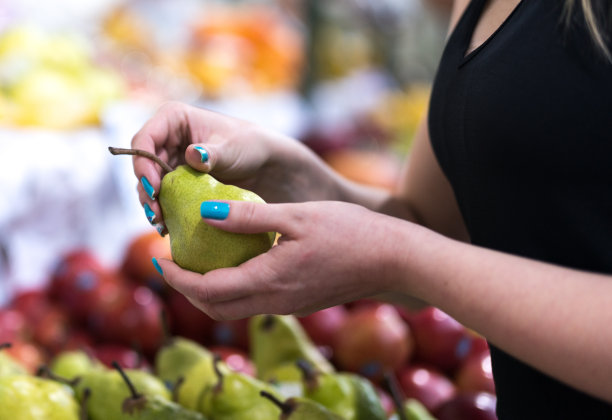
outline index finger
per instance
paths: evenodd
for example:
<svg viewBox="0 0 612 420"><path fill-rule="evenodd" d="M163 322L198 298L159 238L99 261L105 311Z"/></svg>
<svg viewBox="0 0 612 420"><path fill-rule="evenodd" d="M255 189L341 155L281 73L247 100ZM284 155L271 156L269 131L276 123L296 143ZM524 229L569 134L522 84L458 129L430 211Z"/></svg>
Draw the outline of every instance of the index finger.
<svg viewBox="0 0 612 420"><path fill-rule="evenodd" d="M183 137L185 134L186 119L185 110L182 104L174 103L169 103L162 106L143 126L133 137L131 143L133 149L139 149L159 156L163 161L168 162L170 152L172 148L178 148L183 141ZM134 173L140 182L144 176L156 192L159 191L162 173L162 169L158 164L147 158L139 156L133 156L133 163Z"/></svg>

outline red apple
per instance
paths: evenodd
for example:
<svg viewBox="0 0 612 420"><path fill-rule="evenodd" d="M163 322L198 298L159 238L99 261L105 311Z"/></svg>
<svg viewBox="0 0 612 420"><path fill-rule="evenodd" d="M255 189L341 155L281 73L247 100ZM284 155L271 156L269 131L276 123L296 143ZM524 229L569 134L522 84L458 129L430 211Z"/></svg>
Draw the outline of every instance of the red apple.
<svg viewBox="0 0 612 420"><path fill-rule="evenodd" d="M9 307L18 311L24 315L29 326L36 324L40 318L41 318L51 305L51 301L47 297L46 292L42 289L24 289L17 292L10 303Z"/></svg>
<svg viewBox="0 0 612 420"><path fill-rule="evenodd" d="M130 287L127 297L116 306L112 306L103 311L99 311L90 317L95 333L103 340L120 343L130 346L134 346L149 356L155 353L163 341L164 334L161 316L164 307L162 302L156 294L144 285L136 287Z"/></svg>
<svg viewBox="0 0 612 420"><path fill-rule="evenodd" d="M139 369L150 370L150 365L146 359L134 349L124 345L118 344L103 344L97 346L94 350L94 356L107 367L112 367L112 362L117 361L122 368L129 369Z"/></svg>
<svg viewBox="0 0 612 420"><path fill-rule="evenodd" d="M464 326L444 312L434 307L428 307L408 316L408 321L414 337L416 352L415 356L419 361L431 364L445 372L450 372L457 368L469 353L474 336L470 334Z"/></svg>
<svg viewBox="0 0 612 420"><path fill-rule="evenodd" d="M33 340L53 355L60 350L68 339L71 329L70 320L68 314L60 307L54 304L50 306L33 327Z"/></svg>
<svg viewBox="0 0 612 420"><path fill-rule="evenodd" d="M21 312L14 309L4 308L0 308L0 343L9 342L18 339L28 338L31 334L30 330L25 317Z"/></svg>
<svg viewBox="0 0 612 420"><path fill-rule="evenodd" d="M391 304L382 304L367 306L350 312L337 334L334 344L334 358L340 368L359 373L376 382L382 379L385 372L394 371L405 363L412 354L414 346L409 327L400 317L397 311Z"/></svg>
<svg viewBox="0 0 612 420"><path fill-rule="evenodd" d="M230 368L236 371L244 373L255 378L256 371L253 363L246 352L240 349L226 346L212 346L208 349L215 354L218 354Z"/></svg>
<svg viewBox="0 0 612 420"><path fill-rule="evenodd" d="M305 331L314 343L320 346L327 346L332 347L334 343L335 337L347 317L348 311L344 306L339 305L318 311L304 317L298 318Z"/></svg>
<svg viewBox="0 0 612 420"><path fill-rule="evenodd" d="M482 352L480 353L468 358L458 369L455 379L456 384L459 389L465 391L484 391L495 395L495 386L493 378L491 362L491 355L487 352Z"/></svg>
<svg viewBox="0 0 612 420"><path fill-rule="evenodd" d="M185 337L202 344L209 343L211 340L213 325L217 322L206 314L191 304L185 296L174 290L170 289L166 299L169 318L171 322L171 334Z"/></svg>
<svg viewBox="0 0 612 420"><path fill-rule="evenodd" d="M212 323L211 340L208 344L211 345L226 346L235 347L247 351L249 350L248 319L241 319L237 320L219 321Z"/></svg>
<svg viewBox="0 0 612 420"><path fill-rule="evenodd" d="M451 398L456 394L456 387L448 377L433 367L429 367L421 364L414 364L406 367L398 372L398 381L400 386L404 393L406 398L413 398L419 400L431 413L440 405Z"/></svg>
<svg viewBox="0 0 612 420"><path fill-rule="evenodd" d="M18 340L13 340L10 347L3 350L7 352L16 360L24 366L29 373L34 374L37 372L38 368L46 362L46 354L42 348L34 343L28 341Z"/></svg>
<svg viewBox="0 0 612 420"><path fill-rule="evenodd" d="M62 296L74 286L75 277L82 273L90 271L94 272L103 271L103 266L96 255L91 251L87 249L75 249L60 257L52 273L47 289L48 296L52 299L58 301L62 301Z"/></svg>
<svg viewBox="0 0 612 420"><path fill-rule="evenodd" d="M139 234L133 238L126 248L121 266L121 271L130 279L142 285L148 286L153 290L159 293L164 292L167 286L163 278L157 271L152 263L152 258L166 258L171 259L169 236L161 237L157 231L154 230Z"/></svg>
<svg viewBox="0 0 612 420"><path fill-rule="evenodd" d="M497 420L496 411L496 396L485 392L459 392L452 398L441 405L438 408L432 415L439 420Z"/></svg>

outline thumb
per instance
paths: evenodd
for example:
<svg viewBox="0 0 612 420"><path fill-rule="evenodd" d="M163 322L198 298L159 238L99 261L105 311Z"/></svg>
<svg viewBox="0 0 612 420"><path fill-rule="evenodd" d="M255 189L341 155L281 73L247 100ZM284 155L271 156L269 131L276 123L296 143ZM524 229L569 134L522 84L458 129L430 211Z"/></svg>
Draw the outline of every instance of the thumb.
<svg viewBox="0 0 612 420"><path fill-rule="evenodd" d="M214 144L193 144L188 146L185 152L185 159L188 165L199 171L208 173L214 167L217 157L216 148Z"/></svg>
<svg viewBox="0 0 612 420"><path fill-rule="evenodd" d="M201 203L200 211L201 216L208 224L229 232L240 233L261 233L273 231L284 234L290 234L291 224L289 220L291 217L291 204L276 204L258 203L243 201L205 201Z"/></svg>

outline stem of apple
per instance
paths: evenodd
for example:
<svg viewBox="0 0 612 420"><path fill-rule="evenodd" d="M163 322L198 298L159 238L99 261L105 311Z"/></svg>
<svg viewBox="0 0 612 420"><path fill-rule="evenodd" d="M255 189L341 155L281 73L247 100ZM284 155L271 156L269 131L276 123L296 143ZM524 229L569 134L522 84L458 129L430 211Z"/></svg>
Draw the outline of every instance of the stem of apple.
<svg viewBox="0 0 612 420"><path fill-rule="evenodd" d="M260 393L261 396L266 398L272 402L279 407L283 415L288 416L294 411L295 407L294 405L281 401L275 396L267 391L261 390Z"/></svg>
<svg viewBox="0 0 612 420"><path fill-rule="evenodd" d="M6 343L1 343L0 346L0 350L6 349L12 347L12 343L8 342L4 342Z"/></svg>
<svg viewBox="0 0 612 420"><path fill-rule="evenodd" d="M154 154L144 150L138 149L130 149L111 147L107 147L111 154L116 155L134 155L148 158L154 161L167 172L172 172L173 168Z"/></svg>

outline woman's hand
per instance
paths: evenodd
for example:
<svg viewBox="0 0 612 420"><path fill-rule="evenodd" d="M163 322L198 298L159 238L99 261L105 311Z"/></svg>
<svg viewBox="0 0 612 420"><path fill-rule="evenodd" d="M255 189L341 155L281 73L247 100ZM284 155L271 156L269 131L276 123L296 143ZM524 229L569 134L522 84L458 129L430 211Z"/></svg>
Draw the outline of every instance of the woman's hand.
<svg viewBox="0 0 612 420"><path fill-rule="evenodd" d="M238 267L218 269L203 275L184 270L169 260L159 260L165 280L174 288L185 295L195 305L215 319L237 319L261 313L305 314L327 307L393 290L397 274L394 270L398 254L397 243L393 238L400 230L408 235L412 224L369 211L359 206L337 202L313 202L297 204L258 204L247 202L229 201L229 216L224 220L205 219L209 224L231 232L250 233L277 231L282 235L277 245L267 252L249 260Z"/></svg>
<svg viewBox="0 0 612 420"><path fill-rule="evenodd" d="M268 131L257 125L217 113L175 102L171 102L161 107L158 111L132 138L132 147L153 153L173 167L186 163L197 170L210 173L222 182L229 183L254 191L270 202L287 201L301 201L317 197L321 199L332 186L332 172L311 152L299 142L276 133ZM161 209L155 198L159 192L163 173L162 168L148 158L135 156L133 160L135 174L140 182L138 186L139 198L152 222L163 224Z"/></svg>

